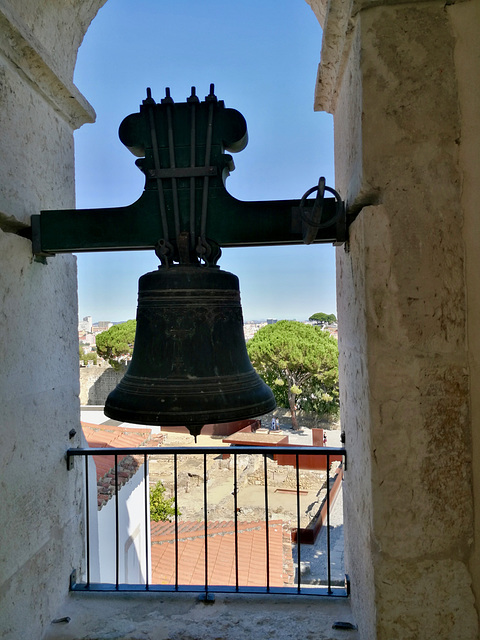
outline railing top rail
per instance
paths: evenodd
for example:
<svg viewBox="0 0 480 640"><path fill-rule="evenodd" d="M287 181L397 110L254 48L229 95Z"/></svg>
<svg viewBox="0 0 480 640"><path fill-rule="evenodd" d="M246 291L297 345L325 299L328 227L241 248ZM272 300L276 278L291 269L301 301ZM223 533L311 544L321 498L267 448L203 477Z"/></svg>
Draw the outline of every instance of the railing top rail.
<svg viewBox="0 0 480 640"><path fill-rule="evenodd" d="M223 446L165 447L101 448L71 448L67 450L67 456L128 455L163 455L180 454L184 455L207 454L262 454L319 455L342 456L346 457L347 453L345 448L303 446L250 446L243 445L228 447Z"/></svg>

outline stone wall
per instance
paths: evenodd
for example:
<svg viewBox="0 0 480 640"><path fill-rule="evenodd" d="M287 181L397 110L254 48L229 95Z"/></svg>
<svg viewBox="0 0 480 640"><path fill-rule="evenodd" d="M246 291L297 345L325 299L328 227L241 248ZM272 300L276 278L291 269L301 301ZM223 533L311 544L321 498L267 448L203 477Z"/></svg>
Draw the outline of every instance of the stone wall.
<svg viewBox="0 0 480 640"><path fill-rule="evenodd" d="M91 3L77 3L79 11L74 13L63 3L34 0L4 0L0 9L0 429L0 451L2 522L0 529L0 638L41 638L63 598L67 597L70 572L82 569L82 479L76 471L66 471L65 454L68 447L82 445L79 425L76 260L73 256L55 256L42 261L33 260L31 242L20 235L30 224L30 216L43 209L74 207L74 176L73 129L94 118L94 112L71 82L76 49L83 36L83 29L95 13Z"/></svg>
<svg viewBox="0 0 480 640"><path fill-rule="evenodd" d="M474 203L478 187L463 178L480 170L478 113L478 87L468 92L464 65L470 64L470 79L480 73L479 49L467 59L466 48L478 40L478 3L468 1L447 7L439 2L411 3L376 3L365 0L355 4L327 2L317 105L335 113L336 187L347 200L350 212L359 214L351 226L348 247L337 249L337 267L342 426L345 430L349 464L345 477L345 524L353 603L361 637L370 640L477 639L478 622L469 561L474 541L472 483L472 433L479 432L471 408L471 390L477 386L471 363L479 358L467 336L468 301L478 288L478 239L475 254L466 252L464 225L475 217L475 239L478 235L478 209ZM464 277L467 258L471 265L471 283ZM477 344L479 331L472 326Z"/></svg>
<svg viewBox="0 0 480 640"><path fill-rule="evenodd" d="M104 405L108 395L118 384L126 372L126 366L117 371L108 365L100 366L95 366L80 367L80 403L82 406L87 405Z"/></svg>
<svg viewBox="0 0 480 640"><path fill-rule="evenodd" d="M462 231L465 249L465 260L466 316L467 336L466 343L468 362L470 394L469 393L471 453L473 481L472 488L474 503L474 534L470 547L469 566L472 578L472 586L478 603L480 596L480 396L477 391L480 378L480 291L478 275L480 271L480 241L478 207L480 199L480 153L480 83L472 83L472 78L480 76L480 2L465 2L449 8L448 12L452 22L452 29L456 39L454 58L457 74L457 85L460 107L461 136L459 140L459 161L461 169L461 185L460 202L455 205L462 208L464 215Z"/></svg>
<svg viewBox="0 0 480 640"><path fill-rule="evenodd" d="M480 594L480 394L476 393L480 374L480 296L479 291L480 247L478 218L480 149L480 5L477 0L415 2L366 0L309 0L325 30L315 106L335 114L336 186L357 218L352 226L349 247L338 249L338 275L342 403L342 421L350 462L345 474L347 554L355 612L362 640L460 640L478 638L477 600ZM71 82L76 52L90 20L105 0L3 0L0 10L0 393L2 522L0 545L1 638L40 638L67 593L70 570L82 568L81 480L76 471L66 472L65 449L80 445L75 258L56 256L43 263L32 260L30 243L19 234L29 226L29 215L42 209L74 206L73 129L94 118L93 111Z"/></svg>

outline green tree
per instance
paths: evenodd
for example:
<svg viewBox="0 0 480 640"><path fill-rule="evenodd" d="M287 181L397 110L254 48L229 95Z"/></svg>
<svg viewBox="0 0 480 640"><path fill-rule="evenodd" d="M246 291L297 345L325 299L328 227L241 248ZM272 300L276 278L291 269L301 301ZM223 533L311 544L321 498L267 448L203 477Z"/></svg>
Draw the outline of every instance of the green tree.
<svg viewBox="0 0 480 640"><path fill-rule="evenodd" d="M247 344L247 351L253 366L262 378L272 389L279 403L290 408L293 428L298 430L298 422L296 414L297 397L308 399L313 407L313 398L322 399L325 405L338 403L338 345L336 340L320 328L294 321L284 320L261 328Z"/></svg>
<svg viewBox="0 0 480 640"><path fill-rule="evenodd" d="M85 362L92 361L95 366L97 363L97 359L98 357L97 352L93 351L86 354L85 354L83 359L84 359Z"/></svg>
<svg viewBox="0 0 480 640"><path fill-rule="evenodd" d="M118 359L122 356L133 353L133 349L136 327L136 320L128 320L127 322L112 326L111 328L97 335L96 340L97 351L99 355L108 360L111 366L115 368L119 367Z"/></svg>
<svg viewBox="0 0 480 640"><path fill-rule="evenodd" d="M160 480L150 491L150 519L156 522L161 521L170 521L171 517L175 516L176 510L174 504L174 498L166 498L164 495L166 490L162 482ZM180 511L177 515L181 515Z"/></svg>
<svg viewBox="0 0 480 640"><path fill-rule="evenodd" d="M328 323L328 324L337 322L337 317L333 314L327 314L322 312L318 312L309 317L310 322L311 321L316 321L320 323Z"/></svg>
<svg viewBox="0 0 480 640"><path fill-rule="evenodd" d="M85 363L92 360L95 365L97 364L97 352L95 351L87 353L86 354L84 348L80 343L79 348L79 359Z"/></svg>
<svg viewBox="0 0 480 640"><path fill-rule="evenodd" d="M320 414L338 414L339 408L338 373L332 380L331 388L327 388L330 386L325 380L322 384L317 384L315 378L310 379L304 386L302 393L299 399L299 404L302 409Z"/></svg>

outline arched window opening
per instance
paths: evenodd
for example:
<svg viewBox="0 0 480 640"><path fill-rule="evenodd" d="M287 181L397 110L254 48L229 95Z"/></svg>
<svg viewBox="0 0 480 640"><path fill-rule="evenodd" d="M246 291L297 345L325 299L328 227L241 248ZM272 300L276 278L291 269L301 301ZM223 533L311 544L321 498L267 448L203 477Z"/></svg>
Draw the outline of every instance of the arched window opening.
<svg viewBox="0 0 480 640"><path fill-rule="evenodd" d="M313 112L313 94L321 40L321 29L309 7L301 2L245 2L235 5L214 0L199 4L184 0L174 3L147 1L133 10L128 0L111 0L101 9L92 24L79 51L75 83L97 111L97 122L76 132L77 208L113 207L127 205L139 199L145 180L134 164L135 159L118 139L118 125L127 115L137 112L149 86L157 103L164 99L166 86L175 102L185 102L193 85L202 101L214 82L217 97L244 115L248 125L249 145L234 158L236 167L227 181L227 190L240 201L298 199L324 175L328 185L334 187L333 152L333 118L327 114ZM329 245L225 249L218 265L240 277L244 321L290 320L307 321L314 313L336 314L334 249ZM82 254L78 256L79 290L79 316L95 321L123 322L135 317L138 277L159 265L153 252ZM338 437L330 441L318 440L313 445L341 446ZM298 390L298 405L309 403Z"/></svg>

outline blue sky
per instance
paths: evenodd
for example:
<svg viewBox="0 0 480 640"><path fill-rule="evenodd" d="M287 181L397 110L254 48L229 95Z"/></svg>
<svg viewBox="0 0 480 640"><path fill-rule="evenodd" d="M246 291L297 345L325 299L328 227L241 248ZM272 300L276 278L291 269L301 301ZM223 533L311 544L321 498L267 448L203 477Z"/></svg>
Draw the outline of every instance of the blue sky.
<svg viewBox="0 0 480 640"><path fill-rule="evenodd" d="M313 112L314 87L321 46L321 28L305 0L244 0L240 3L210 0L109 0L93 21L79 51L74 82L97 111L97 123L83 126L75 135L77 208L124 206L136 201L144 188L143 176L134 164L135 159L118 139L118 126L125 116L137 111L150 86L154 100L161 101L168 85L174 100L183 103L194 85L201 100L208 94L210 83L214 83L216 96L245 115L250 139L245 150L234 156L236 168L227 181L229 193L242 200L298 199L324 175L329 186L334 186L333 149L333 119L329 114ZM235 249L224 250L219 266L239 276L244 319L286 318L302 320L319 311L336 313L334 249L331 245ZM154 251L78 255L80 318L90 314L94 320L120 321L135 317L138 277L159 266Z"/></svg>

